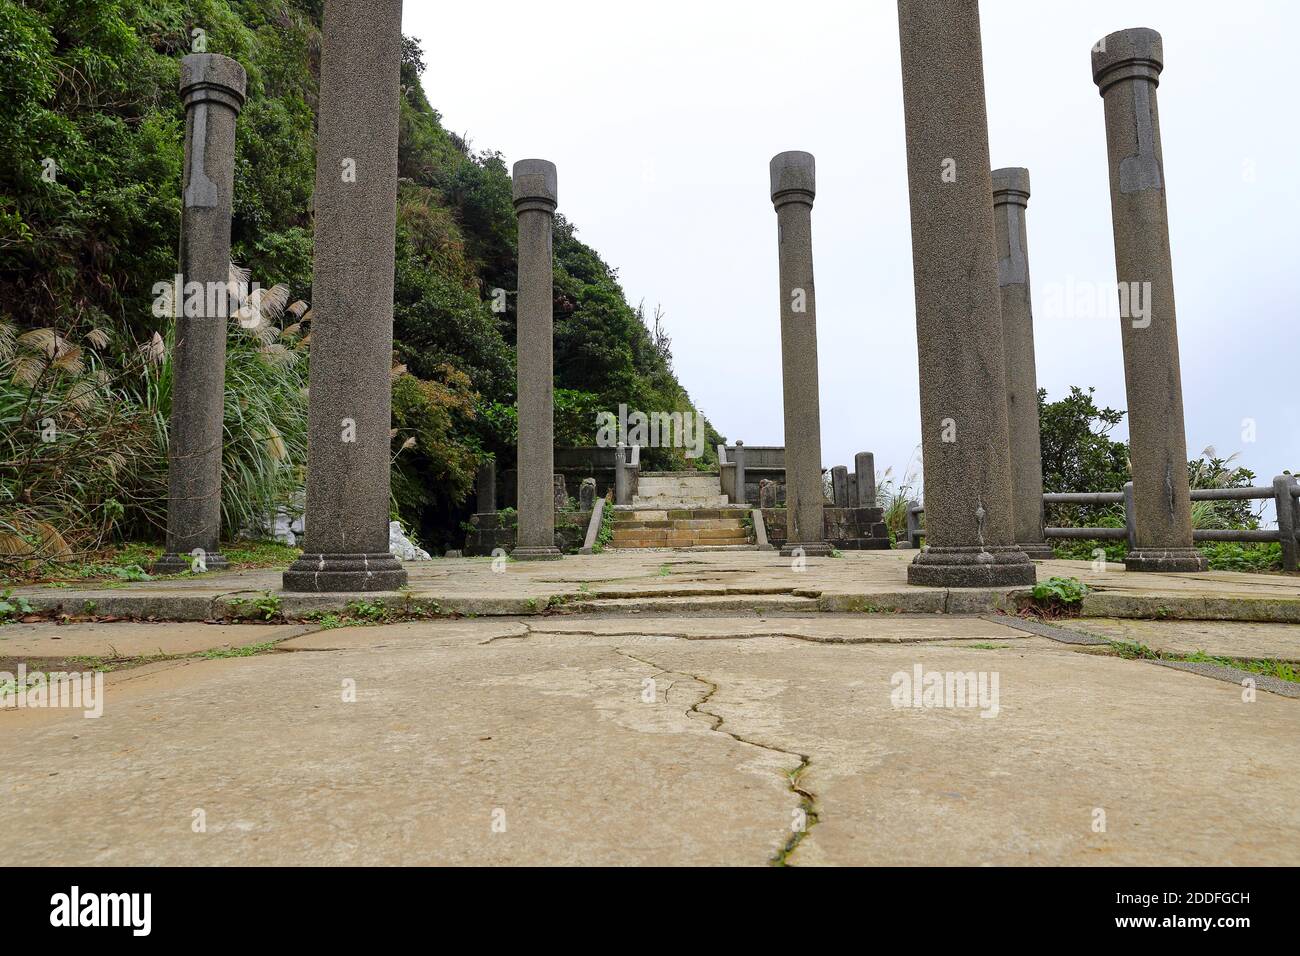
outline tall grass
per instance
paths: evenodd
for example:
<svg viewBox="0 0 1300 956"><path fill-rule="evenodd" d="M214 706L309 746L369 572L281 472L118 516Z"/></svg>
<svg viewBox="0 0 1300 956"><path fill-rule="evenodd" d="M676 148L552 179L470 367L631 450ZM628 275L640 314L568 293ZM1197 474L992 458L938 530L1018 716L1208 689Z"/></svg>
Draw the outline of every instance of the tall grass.
<svg viewBox="0 0 1300 956"><path fill-rule="evenodd" d="M139 345L114 343L111 334L92 328L78 336L49 329L20 330L0 320L0 569L12 574L78 558L125 537L159 540L166 528L168 423L174 379L171 329ZM222 517L226 536L261 526L277 507L289 503L302 487L306 461L308 308L302 301L286 307L288 288L280 286L246 295L247 273L231 273L240 309L228 325L224 422Z"/></svg>

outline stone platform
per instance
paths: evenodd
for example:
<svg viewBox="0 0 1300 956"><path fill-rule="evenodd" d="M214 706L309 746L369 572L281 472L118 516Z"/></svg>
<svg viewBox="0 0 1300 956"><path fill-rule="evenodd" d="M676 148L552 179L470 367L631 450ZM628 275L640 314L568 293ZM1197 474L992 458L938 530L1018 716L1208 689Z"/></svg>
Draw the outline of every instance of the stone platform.
<svg viewBox="0 0 1300 956"><path fill-rule="evenodd" d="M567 556L562 561L543 564L471 558L408 563L409 587L404 591L348 594L294 594L282 592L279 570L230 571L146 582L14 589L36 607L68 614L180 620L246 619L262 614L254 602L269 595L281 617L293 620L359 603L421 614L525 615L560 612L601 614L749 610L793 612L990 613L1014 608L1027 588L953 589L907 585L905 570L917 551L845 551L842 557L808 558L797 561L758 551L684 552L643 550ZM1083 615L1091 617L1300 623L1300 576L1207 571L1187 574L1134 573L1115 563L1097 571L1089 561L1037 561L1039 581L1055 576L1079 578L1092 589L1083 602Z"/></svg>

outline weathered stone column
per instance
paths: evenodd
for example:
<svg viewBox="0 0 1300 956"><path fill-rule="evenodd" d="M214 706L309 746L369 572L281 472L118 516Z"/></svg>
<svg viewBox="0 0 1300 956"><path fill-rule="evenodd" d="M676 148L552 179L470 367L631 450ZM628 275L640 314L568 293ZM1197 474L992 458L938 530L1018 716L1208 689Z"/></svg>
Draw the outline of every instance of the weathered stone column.
<svg viewBox="0 0 1300 956"><path fill-rule="evenodd" d="M1202 553L1194 548L1174 295L1156 89L1163 66L1162 38L1155 30L1136 28L1109 34L1092 49L1092 75L1103 97L1109 161L1116 271L1120 286L1121 321L1136 518L1137 549L1127 554L1124 564L1129 571L1200 571L1208 565Z"/></svg>
<svg viewBox="0 0 1300 956"><path fill-rule="evenodd" d="M168 433L168 504L165 554L152 567L157 574L226 568L227 562L220 549L225 357L225 342L231 310L228 295L236 120L245 99L246 72L238 62L217 54L194 54L182 58L180 91L186 110L180 258L181 288L177 290L171 409Z"/></svg>
<svg viewBox="0 0 1300 956"><path fill-rule="evenodd" d="M615 449L615 495L614 502L616 506L630 504L629 477L627 473L627 446L620 442Z"/></svg>
<svg viewBox="0 0 1300 956"><path fill-rule="evenodd" d="M553 163L535 158L518 161L513 167L513 195L518 221L517 393L518 397L518 531L514 559L558 559L563 555L554 545L553 352L553 275L552 242L553 214L557 204L557 171Z"/></svg>
<svg viewBox="0 0 1300 956"><path fill-rule="evenodd" d="M798 548L806 555L830 555L831 549L824 539L824 494L822 488L815 294L811 240L811 212L815 195L815 160L809 152L791 151L778 154L770 162L771 197L778 217L778 225L787 523L787 540L780 553L788 557Z"/></svg>
<svg viewBox="0 0 1300 956"><path fill-rule="evenodd" d="M977 0L898 0L912 232L925 484L927 546L908 568L909 583L953 587L1025 584L1035 581L1034 565L1013 543L1010 470L1001 313L997 277L979 17Z"/></svg>
<svg viewBox="0 0 1300 956"><path fill-rule="evenodd" d="M284 589L292 591L349 591L394 590L407 582L407 572L389 551L391 386L402 0L327 0L324 12L318 123L311 359L305 553L284 573Z"/></svg>
<svg viewBox="0 0 1300 956"><path fill-rule="evenodd" d="M860 452L855 455L855 469L857 492L857 499L853 504L858 507L876 508L876 489L874 463L874 454L869 452Z"/></svg>
<svg viewBox="0 0 1300 956"><path fill-rule="evenodd" d="M494 459L486 459L478 467L476 475L476 513L484 514L497 512L496 495L496 463Z"/></svg>
<svg viewBox="0 0 1300 956"><path fill-rule="evenodd" d="M848 471L846 466L836 465L831 468L831 478L832 498L834 506L838 508L845 508L850 506L848 495Z"/></svg>
<svg viewBox="0 0 1300 956"><path fill-rule="evenodd" d="M1016 545L1033 559L1046 559L1054 556L1043 535L1043 486L1033 323L1030 292L1025 212L1030 194L1030 178L1027 168L1003 168L992 171L994 217L1003 331L1012 486L1013 533Z"/></svg>

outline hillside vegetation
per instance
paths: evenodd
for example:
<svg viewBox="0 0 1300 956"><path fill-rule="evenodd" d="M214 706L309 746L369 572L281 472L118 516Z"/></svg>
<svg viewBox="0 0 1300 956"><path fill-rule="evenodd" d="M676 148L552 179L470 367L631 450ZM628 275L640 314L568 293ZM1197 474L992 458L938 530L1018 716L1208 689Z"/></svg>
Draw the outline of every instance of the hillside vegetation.
<svg viewBox="0 0 1300 956"><path fill-rule="evenodd" d="M176 272L184 118L177 91L180 58L197 46L238 59L248 72L248 99L238 123L232 258L265 287L283 283L287 300L311 301L313 153L323 0L0 0L0 525L0 556L70 557L127 537L157 540L165 521L166 425L170 396L170 320L153 315L153 286ZM404 43L395 309L394 510L432 546L451 544L468 509L475 468L487 455L513 466L515 299L494 313L492 289L514 290L516 226L507 159L445 129L422 86L423 51L410 37ZM668 340L648 329L643 312L627 302L614 271L561 215L555 233L556 444L592 444L600 409L687 410L691 400L673 374ZM306 371L311 317L271 307L260 330L230 329L224 512L228 536L301 486L305 461ZM680 451L656 450L646 457L651 468L687 467ZM706 450L722 439L709 428Z"/></svg>

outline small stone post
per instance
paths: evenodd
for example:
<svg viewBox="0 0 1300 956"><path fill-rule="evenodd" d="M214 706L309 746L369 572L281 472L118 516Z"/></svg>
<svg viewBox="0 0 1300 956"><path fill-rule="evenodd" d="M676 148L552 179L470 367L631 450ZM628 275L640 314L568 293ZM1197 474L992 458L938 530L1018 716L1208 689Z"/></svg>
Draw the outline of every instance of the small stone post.
<svg viewBox="0 0 1300 956"><path fill-rule="evenodd" d="M831 482L833 505L838 508L849 507L847 479L848 475L847 466L837 465L831 468Z"/></svg>
<svg viewBox="0 0 1300 956"><path fill-rule="evenodd" d="M1174 294L1156 89L1163 66L1162 38L1155 30L1136 28L1109 34L1092 49L1092 75L1103 98L1109 162L1114 243L1121 309L1121 326L1135 502L1137 547L1124 558L1127 570L1166 572L1206 570L1206 558L1194 547Z"/></svg>
<svg viewBox="0 0 1300 956"><path fill-rule="evenodd" d="M563 556L554 544L555 506L553 427L553 272L552 239L553 215L557 205L557 172L554 163L539 159L523 159L513 167L513 195L518 221L517 386L518 404L518 532L513 557L520 560L558 559Z"/></svg>
<svg viewBox="0 0 1300 956"><path fill-rule="evenodd" d="M1027 168L1003 168L992 171L994 216L1004 346L1011 467L1013 528L1016 545L1033 559L1047 559L1054 556L1043 535L1043 487L1039 417L1025 214L1030 193L1030 178Z"/></svg>
<svg viewBox="0 0 1300 956"><path fill-rule="evenodd" d="M496 493L496 463L494 459L486 459L479 466L476 477L476 513L485 514L497 512Z"/></svg>
<svg viewBox="0 0 1300 956"><path fill-rule="evenodd" d="M313 312L309 381L309 435L304 552L282 576L286 591L354 591L395 590L407 582L407 572L389 550L391 389L402 0L326 0L323 20L316 171Z"/></svg>
<svg viewBox="0 0 1300 956"><path fill-rule="evenodd" d="M860 452L855 455L855 471L858 497L856 503L857 507L872 508L876 507L876 498L877 494L875 479L874 456L871 452Z"/></svg>
<svg viewBox="0 0 1300 956"><path fill-rule="evenodd" d="M811 212L815 196L815 159L809 152L791 151L778 154L770 162L771 197L778 217L778 232L785 450L787 538L780 555L790 556L798 549L805 555L830 555L832 548L825 542L824 497L821 481L821 453L815 297L811 240Z"/></svg>
<svg viewBox="0 0 1300 956"><path fill-rule="evenodd" d="M1124 505L1126 528L1126 542L1127 550L1131 551L1137 549L1137 537L1136 514L1134 502L1134 488L1132 480L1123 485Z"/></svg>
<svg viewBox="0 0 1300 956"><path fill-rule="evenodd" d="M627 452L627 446L620 442L615 449L615 495L614 502L616 506L630 504L626 456Z"/></svg>
<svg viewBox="0 0 1300 956"><path fill-rule="evenodd" d="M176 290L176 322L168 445L168 502L165 552L153 566L154 574L168 574L191 570L216 570L229 566L220 549L226 329L231 312L228 294L236 121L245 99L246 75L240 63L219 54L192 54L181 59L180 93L186 109L180 260L181 288Z"/></svg>
<svg viewBox="0 0 1300 956"><path fill-rule="evenodd" d="M998 288L978 0L898 0L919 360L927 545L908 568L908 583L944 587L985 587L1034 583L1035 565L1013 542L1011 480L1000 298Z"/></svg>
<svg viewBox="0 0 1300 956"><path fill-rule="evenodd" d="M742 505L746 503L745 474L745 451L743 441L737 440L735 448L734 473L734 502Z"/></svg>
<svg viewBox="0 0 1300 956"><path fill-rule="evenodd" d="M1295 571L1300 569L1300 544L1296 540L1297 520L1297 504L1294 492L1297 481L1293 475L1282 475L1274 478L1275 504L1284 571Z"/></svg>

